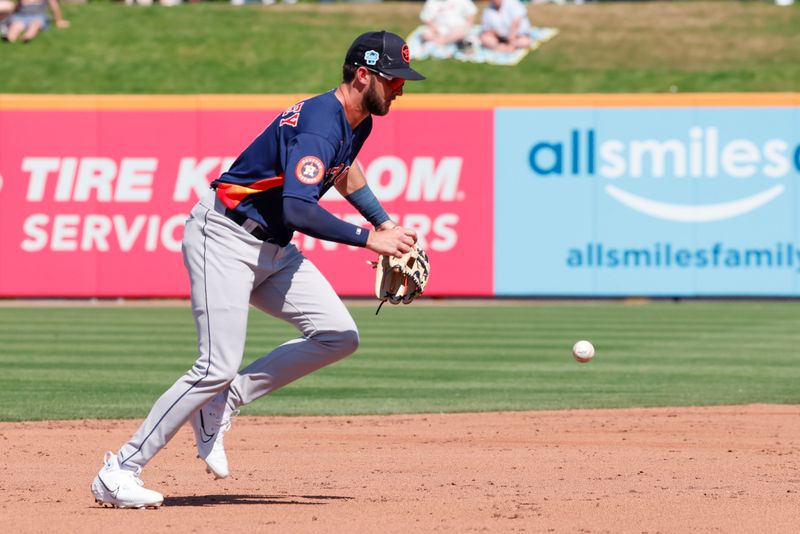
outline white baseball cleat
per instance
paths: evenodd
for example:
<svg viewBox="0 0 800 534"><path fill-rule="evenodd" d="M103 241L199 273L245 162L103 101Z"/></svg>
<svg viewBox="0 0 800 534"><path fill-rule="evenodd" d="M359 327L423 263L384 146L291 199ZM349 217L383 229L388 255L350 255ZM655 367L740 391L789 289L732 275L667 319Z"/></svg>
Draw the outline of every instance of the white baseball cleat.
<svg viewBox="0 0 800 534"><path fill-rule="evenodd" d="M229 474L229 470L227 458L224 447L224 434L231 428L231 416L238 414L238 410L234 412L228 411L226 406L227 396L227 389L216 396L192 416L190 420L194 433L199 457L205 461L207 472L211 474L217 479L225 479Z"/></svg>
<svg viewBox="0 0 800 534"><path fill-rule="evenodd" d="M144 508L148 507L157 508L163 503L163 497L160 493L145 488L138 475L140 470L134 472L120 468L116 455L109 451L105 453L104 464L92 483L91 490L97 503L104 506L109 505L116 508Z"/></svg>

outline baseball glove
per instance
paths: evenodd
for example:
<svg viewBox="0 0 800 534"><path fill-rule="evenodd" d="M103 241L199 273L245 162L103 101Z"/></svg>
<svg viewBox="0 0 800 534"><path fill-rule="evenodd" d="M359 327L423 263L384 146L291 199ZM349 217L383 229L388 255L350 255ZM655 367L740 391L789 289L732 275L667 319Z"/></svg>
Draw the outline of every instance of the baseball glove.
<svg viewBox="0 0 800 534"><path fill-rule="evenodd" d="M429 261L426 253L418 244L400 258L382 255L377 262L371 262L376 271L376 296L381 302L376 313L377 314L384 302L388 301L395 305L400 303L409 304L417 297L423 293L429 279L430 269Z"/></svg>

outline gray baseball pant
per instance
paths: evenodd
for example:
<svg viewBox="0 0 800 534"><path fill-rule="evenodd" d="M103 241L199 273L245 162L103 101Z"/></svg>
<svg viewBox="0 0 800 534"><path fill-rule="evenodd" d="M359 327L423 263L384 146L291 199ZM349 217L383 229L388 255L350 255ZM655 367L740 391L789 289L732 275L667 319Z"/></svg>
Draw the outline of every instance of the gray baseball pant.
<svg viewBox="0 0 800 534"><path fill-rule="evenodd" d="M257 239L224 215L224 207L212 190L193 207L186 224L183 241L183 254L191 285L191 302L198 335L198 357L194 365L157 400L147 417L131 439L117 452L120 466L131 471L144 467L166 444L189 418L219 392L228 388L228 405L235 409L354 352L359 342L357 328L348 310L319 270L291 244L284 247ZM244 349L250 303L262 311L293 324L303 336L281 345L239 372Z"/></svg>

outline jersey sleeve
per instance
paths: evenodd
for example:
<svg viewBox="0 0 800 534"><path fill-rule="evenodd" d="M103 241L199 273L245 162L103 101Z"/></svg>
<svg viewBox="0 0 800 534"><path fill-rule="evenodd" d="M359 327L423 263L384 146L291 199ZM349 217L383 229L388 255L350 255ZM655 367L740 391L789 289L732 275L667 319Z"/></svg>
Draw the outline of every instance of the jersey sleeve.
<svg viewBox="0 0 800 534"><path fill-rule="evenodd" d="M335 156L334 146L325 138L316 134L304 133L294 137L286 148L283 196L296 198L316 203L320 197L328 169Z"/></svg>

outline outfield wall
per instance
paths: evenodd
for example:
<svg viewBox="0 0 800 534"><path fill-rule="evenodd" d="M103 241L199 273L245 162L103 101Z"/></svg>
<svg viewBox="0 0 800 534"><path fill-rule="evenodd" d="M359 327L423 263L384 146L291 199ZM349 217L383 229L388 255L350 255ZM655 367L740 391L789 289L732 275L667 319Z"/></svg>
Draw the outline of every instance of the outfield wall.
<svg viewBox="0 0 800 534"><path fill-rule="evenodd" d="M359 159L375 192L401 224L417 228L431 254L433 273L428 293L435 296L799 296L800 287L800 94L696 94L674 95L406 95L388 116L379 119ZM185 215L202 192L275 115L304 95L238 96L0 96L0 297L148 297L187 296L188 282L180 256L180 242ZM369 295L372 290L368 251L318 241L298 234L294 242L324 271L341 295ZM360 224L364 220L332 190L323 203L331 212Z"/></svg>

